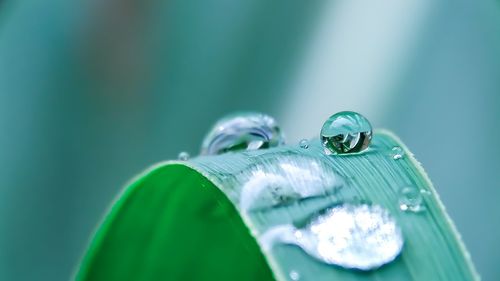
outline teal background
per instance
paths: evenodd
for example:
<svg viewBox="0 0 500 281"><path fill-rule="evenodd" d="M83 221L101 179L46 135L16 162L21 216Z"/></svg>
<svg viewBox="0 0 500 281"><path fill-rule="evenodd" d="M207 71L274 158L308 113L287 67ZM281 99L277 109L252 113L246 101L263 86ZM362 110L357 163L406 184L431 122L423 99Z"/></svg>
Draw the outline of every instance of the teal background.
<svg viewBox="0 0 500 281"><path fill-rule="evenodd" d="M423 163L462 235L483 280L498 280L500 269L496 264L500 257L500 186L498 182L500 99L500 5L498 1L439 0L407 1L384 0L373 4L363 1L237 0L174 0L170 1L108 0L72 1L56 0L1 1L0 11L0 280L69 280L95 227L111 201L128 179L154 162L175 158L182 149L195 155L209 126L224 114L238 110L258 110L274 115L282 124L291 144L303 137L315 137L327 116L341 110L356 110L366 115L376 127L384 127L395 131Z"/></svg>

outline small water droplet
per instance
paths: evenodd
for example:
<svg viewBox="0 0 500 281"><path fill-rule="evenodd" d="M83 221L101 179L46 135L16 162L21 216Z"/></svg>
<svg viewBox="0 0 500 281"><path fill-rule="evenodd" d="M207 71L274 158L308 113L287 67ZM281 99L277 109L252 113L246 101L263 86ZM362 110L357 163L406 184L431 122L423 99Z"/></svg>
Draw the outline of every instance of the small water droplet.
<svg viewBox="0 0 500 281"><path fill-rule="evenodd" d="M302 249L319 260L329 264L333 264L347 268L366 270L372 270L392 261L400 254L404 243L401 231L396 222L387 210L377 205L361 204L363 205L342 204L328 209L314 217L310 221L301 231L303 237L296 242Z"/></svg>
<svg viewBox="0 0 500 281"><path fill-rule="evenodd" d="M238 113L229 115L219 120L209 132L204 139L202 146L201 154L208 155L216 155L232 151L247 150L255 150L274 147L284 144L285 140L284 136L281 131L274 118L261 113L249 112L244 113Z"/></svg>
<svg viewBox="0 0 500 281"><path fill-rule="evenodd" d="M301 141L300 139L299 146L304 149L308 149L309 147L309 140L307 139L302 139Z"/></svg>
<svg viewBox="0 0 500 281"><path fill-rule="evenodd" d="M403 149L401 147L397 146L395 147L393 147L391 151L391 155L394 160L398 160L402 158L404 158L403 157L405 153Z"/></svg>
<svg viewBox="0 0 500 281"><path fill-rule="evenodd" d="M343 111L333 115L324 123L320 134L322 143L326 154L340 154L355 153L363 151L368 148L372 137L372 127L368 120L359 113L348 111Z"/></svg>
<svg viewBox="0 0 500 281"><path fill-rule="evenodd" d="M404 211L413 212L420 212L425 210L423 204L422 191L412 186L405 186L400 189L399 194L399 202L398 202L400 210Z"/></svg>
<svg viewBox="0 0 500 281"><path fill-rule="evenodd" d="M295 281L300 280L300 273L294 270L292 270L291 272L290 270L289 276L291 280Z"/></svg>
<svg viewBox="0 0 500 281"><path fill-rule="evenodd" d="M178 156L178 160L182 161L186 161L189 160L190 156L189 153L188 153L184 151L183 151L179 153Z"/></svg>

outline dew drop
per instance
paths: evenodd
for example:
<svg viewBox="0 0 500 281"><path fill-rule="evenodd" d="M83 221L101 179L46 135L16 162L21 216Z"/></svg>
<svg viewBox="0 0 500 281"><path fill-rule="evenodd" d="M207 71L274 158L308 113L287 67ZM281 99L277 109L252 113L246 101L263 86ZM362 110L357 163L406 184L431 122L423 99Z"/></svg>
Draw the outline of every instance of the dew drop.
<svg viewBox="0 0 500 281"><path fill-rule="evenodd" d="M400 210L407 212L412 212L417 213L425 210L423 203L422 193L423 194L426 194L426 190L424 193L420 190L414 187L410 186L404 186L399 191L399 200L398 202Z"/></svg>
<svg viewBox="0 0 500 281"><path fill-rule="evenodd" d="M297 238L296 243L306 252L317 259L326 263L341 266L345 268L364 270L371 270L393 261L401 252L404 242L400 228L387 210L377 205L361 204L363 205L341 204L326 210L311 219L307 225L301 229L301 238Z"/></svg>
<svg viewBox="0 0 500 281"><path fill-rule="evenodd" d="M289 276L291 280L295 281L300 280L300 273L294 270L292 270L291 272L290 270Z"/></svg>
<svg viewBox="0 0 500 281"><path fill-rule="evenodd" d="M360 114L352 111L343 111L333 115L324 123L320 134L322 143L326 154L340 154L355 153L363 151L367 149L370 143L372 136L372 127L368 120Z"/></svg>
<svg viewBox="0 0 500 281"><path fill-rule="evenodd" d="M275 147L284 144L285 140L284 136L281 131L274 118L261 113L249 112L230 114L217 122L205 137L202 145L201 154L208 155L216 155L232 151L247 150L255 150Z"/></svg>
<svg viewBox="0 0 500 281"><path fill-rule="evenodd" d="M397 146L395 147L393 147L391 151L391 155L394 160L398 160L402 158L404 158L403 157L405 153L403 149L401 147Z"/></svg>
<svg viewBox="0 0 500 281"><path fill-rule="evenodd" d="M308 149L309 147L309 140L307 139L302 139L301 141L300 139L299 146L304 149Z"/></svg>
<svg viewBox="0 0 500 281"><path fill-rule="evenodd" d="M178 160L182 161L186 161L189 160L190 156L189 153L188 153L184 151L183 151L179 153L178 156Z"/></svg>

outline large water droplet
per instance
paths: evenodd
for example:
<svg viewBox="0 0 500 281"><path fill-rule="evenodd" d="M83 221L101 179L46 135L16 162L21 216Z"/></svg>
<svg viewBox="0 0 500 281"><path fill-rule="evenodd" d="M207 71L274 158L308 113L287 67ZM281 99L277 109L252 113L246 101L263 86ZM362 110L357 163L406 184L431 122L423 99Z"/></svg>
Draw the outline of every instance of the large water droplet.
<svg viewBox="0 0 500 281"><path fill-rule="evenodd" d="M395 147L393 147L391 151L391 155L394 160L398 160L402 158L404 158L403 157L405 153L403 149L401 147L397 146Z"/></svg>
<svg viewBox="0 0 500 281"><path fill-rule="evenodd" d="M419 189L412 186L405 186L399 190L399 199L398 203L401 210L403 211L416 212L420 212L425 210L423 203L423 199L422 194L426 194Z"/></svg>
<svg viewBox="0 0 500 281"><path fill-rule="evenodd" d="M312 218L308 224L300 230L296 243L308 253L323 262L349 268L364 270L372 270L392 261L400 254L403 246L403 239L401 231L396 222L384 208L376 205L360 205L342 204L328 209L317 216Z"/></svg>
<svg viewBox="0 0 500 281"><path fill-rule="evenodd" d="M190 156L189 153L188 153L184 151L183 151L179 153L178 156L178 160L185 161L189 160Z"/></svg>
<svg viewBox="0 0 500 281"><path fill-rule="evenodd" d="M360 152L368 148L372 137L372 127L368 120L359 113L348 111L340 112L333 115L325 122L321 130L321 140L327 154L340 154Z"/></svg>
<svg viewBox="0 0 500 281"><path fill-rule="evenodd" d="M231 151L246 150L253 150L274 147L284 144L284 137L274 118L261 113L248 112L229 115L218 121L206 136L203 142L201 154L212 155L220 154Z"/></svg>
<svg viewBox="0 0 500 281"><path fill-rule="evenodd" d="M272 162L265 165L257 164L248 176L248 179L242 187L239 204L240 208L246 211L252 211L295 202L307 198L327 195L335 192L344 185L344 181L342 177L334 173L328 165L315 159L307 157L292 157L280 156L280 157L267 160Z"/></svg>

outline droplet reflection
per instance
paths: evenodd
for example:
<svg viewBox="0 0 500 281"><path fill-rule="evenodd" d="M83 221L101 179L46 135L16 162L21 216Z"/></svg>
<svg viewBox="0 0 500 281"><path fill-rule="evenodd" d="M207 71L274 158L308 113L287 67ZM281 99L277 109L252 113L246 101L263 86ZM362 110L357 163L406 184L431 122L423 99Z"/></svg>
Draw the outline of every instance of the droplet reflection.
<svg viewBox="0 0 500 281"><path fill-rule="evenodd" d="M355 153L363 151L367 149L370 143L372 136L372 127L369 121L359 113L348 111L344 111L332 115L324 124L321 130L320 137L326 154L338 154Z"/></svg>

